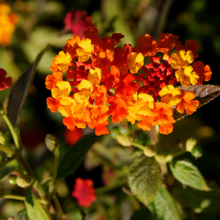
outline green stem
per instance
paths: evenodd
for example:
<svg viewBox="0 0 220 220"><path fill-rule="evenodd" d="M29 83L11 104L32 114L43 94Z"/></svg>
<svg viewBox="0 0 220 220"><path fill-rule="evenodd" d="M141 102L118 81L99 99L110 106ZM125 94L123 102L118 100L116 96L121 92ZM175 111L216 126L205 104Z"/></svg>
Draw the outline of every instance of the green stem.
<svg viewBox="0 0 220 220"><path fill-rule="evenodd" d="M16 158L12 157L11 158L5 161L0 164L0 172L1 170L1 169L5 167L8 163L15 159Z"/></svg>
<svg viewBox="0 0 220 220"><path fill-rule="evenodd" d="M152 126L152 127L151 131L150 131L153 142L153 144L155 144L156 145L158 141L158 136L156 131L155 126Z"/></svg>
<svg viewBox="0 0 220 220"><path fill-rule="evenodd" d="M11 132L12 136L14 140L15 145L18 150L20 149L20 146L18 136L13 127L10 121L7 116L0 107L0 113L3 117L9 128Z"/></svg>
<svg viewBox="0 0 220 220"><path fill-rule="evenodd" d="M4 195L3 198L6 199L10 199L24 201L27 199L23 196L13 195ZM48 205L48 202L42 199L37 199L38 201L39 202L44 205Z"/></svg>
<svg viewBox="0 0 220 220"><path fill-rule="evenodd" d="M181 151L176 152L169 155L165 157L165 162L169 162L173 160L173 158L174 158L183 154L188 151L184 150L181 150Z"/></svg>
<svg viewBox="0 0 220 220"><path fill-rule="evenodd" d="M53 195L55 189L55 185L57 174L59 162L59 148L57 148L59 147L55 148L54 153L54 165L52 180L50 184L49 191L53 197Z"/></svg>
<svg viewBox="0 0 220 220"><path fill-rule="evenodd" d="M16 155L16 151L15 151L8 147L0 144L0 151L4 152L10 157L12 157L15 153Z"/></svg>
<svg viewBox="0 0 220 220"><path fill-rule="evenodd" d="M56 214L58 219L61 219L62 218L64 214L61 206L56 195L54 193L53 198L56 209Z"/></svg>
<svg viewBox="0 0 220 220"><path fill-rule="evenodd" d="M27 173L28 175L33 177L35 181L34 183L34 187L37 191L40 197L44 199L46 195L44 191L38 181L34 173L28 164L24 159L22 156L23 155L18 154L15 158L17 160L18 164L20 164Z"/></svg>
<svg viewBox="0 0 220 220"><path fill-rule="evenodd" d="M136 147L142 150L146 149L145 148L143 145L136 143L133 142L131 145Z"/></svg>

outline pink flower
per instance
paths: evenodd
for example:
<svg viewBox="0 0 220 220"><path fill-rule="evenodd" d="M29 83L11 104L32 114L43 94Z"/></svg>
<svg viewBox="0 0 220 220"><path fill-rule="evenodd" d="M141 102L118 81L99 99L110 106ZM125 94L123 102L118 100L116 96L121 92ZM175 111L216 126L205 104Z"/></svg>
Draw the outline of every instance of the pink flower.
<svg viewBox="0 0 220 220"><path fill-rule="evenodd" d="M83 35L83 33L84 31L92 27L93 25L91 21L91 17L89 16L87 16L87 11L72 10L66 14L66 16L64 20L65 26L66 29L72 32L73 32L74 35L78 35L81 38L85 37Z"/></svg>
<svg viewBox="0 0 220 220"><path fill-rule="evenodd" d="M72 192L72 196L76 198L79 205L87 208L96 200L95 189L93 187L93 181L90 179L82 180L84 179L78 178L77 177L76 182L74 188L74 190Z"/></svg>

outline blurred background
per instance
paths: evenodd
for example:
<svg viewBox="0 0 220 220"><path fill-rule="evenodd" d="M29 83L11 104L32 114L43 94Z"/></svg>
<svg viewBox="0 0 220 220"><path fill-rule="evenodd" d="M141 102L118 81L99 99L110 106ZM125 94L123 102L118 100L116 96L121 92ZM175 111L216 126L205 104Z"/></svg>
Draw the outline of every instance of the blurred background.
<svg viewBox="0 0 220 220"><path fill-rule="evenodd" d="M121 33L126 36L122 39L122 44L128 43L135 47L137 37L146 32L158 39L159 32L172 33L178 36L183 45L186 39L192 39L197 40L200 46L198 59L209 65L213 73L212 78L207 84L220 85L220 74L218 68L220 61L220 11L215 0L187 0L183 1L171 0L68 0L61 1L50 0L31 0L27 1L15 0L7 0L13 13L17 14L18 20L15 31L9 44L5 46L0 45L0 68L5 69L12 78L14 83L33 61L39 52L49 43L55 46L45 54L38 66L35 78L23 110L20 124L22 141L29 159L30 163L37 165L46 167L50 170L52 165L50 159L45 162L48 155L44 145L44 138L47 133L53 133L59 138L63 151L73 144L75 140L62 123L62 116L57 112L52 114L46 105L46 98L50 96L50 91L45 88L45 79L47 75L51 74L50 65L54 56L60 51L67 41L77 29L66 30L64 20L69 10L85 10L91 18L93 25L97 26L101 35L110 35L114 33ZM177 122L174 126L174 132L168 136L160 135L164 145L177 145L180 141L184 142L192 137L197 139L204 152L203 157L196 159L186 153L185 157L193 161L204 176L208 183L214 183L220 185L220 107L220 97L204 106L191 116ZM111 172L108 166L100 165L100 161L92 153L75 173L66 179L67 186L61 182L65 196L70 193L77 177L93 179L96 188L104 186L103 176L107 171L109 176ZM126 154L114 151L111 160L117 164L121 160L126 160ZM6 106L10 90L8 89L0 92L0 103ZM80 138L85 131L80 131L73 136ZM114 199L110 196L107 204L113 204ZM2 131L6 130L5 125L0 120ZM4 210L3 213L13 213L14 210ZM116 177L113 175L108 182ZM119 155L116 159L115 155Z"/></svg>

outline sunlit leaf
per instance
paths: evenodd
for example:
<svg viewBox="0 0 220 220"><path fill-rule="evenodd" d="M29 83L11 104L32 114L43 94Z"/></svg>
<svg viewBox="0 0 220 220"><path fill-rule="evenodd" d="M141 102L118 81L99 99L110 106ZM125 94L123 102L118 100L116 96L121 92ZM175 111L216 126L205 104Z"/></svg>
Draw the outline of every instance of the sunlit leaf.
<svg viewBox="0 0 220 220"><path fill-rule="evenodd" d="M34 196L31 191L31 188L28 188L26 194L25 206L27 211L28 216L30 220L50 220L50 219L46 212L43 208L42 206L37 200Z"/></svg>
<svg viewBox="0 0 220 220"><path fill-rule="evenodd" d="M194 165L187 161L179 160L177 161L173 161L169 163L170 167L171 170L175 178L183 184L199 190L202 190L207 191L211 189L206 185L206 183L204 179L197 168Z"/></svg>
<svg viewBox="0 0 220 220"><path fill-rule="evenodd" d="M176 202L167 190L162 187L161 187L158 192L154 200L154 201L149 204L149 208L151 211L154 218L154 220L181 220L182 218Z"/></svg>
<svg viewBox="0 0 220 220"><path fill-rule="evenodd" d="M159 166L154 157L146 157L145 155L141 155L141 156L135 159L130 168L130 172L128 178L129 185L132 193L136 195L138 199L146 205L150 202L153 201L156 195L161 183L161 175Z"/></svg>
<svg viewBox="0 0 220 220"><path fill-rule="evenodd" d="M220 95L220 86L212 85L192 85L188 87L181 86L177 88L185 90L187 89L187 91L190 91L194 93L196 97L195 100L198 100L199 102L200 103L198 108L199 108L206 104L215 98ZM175 110L174 113L174 118L176 121L181 119L188 115L185 111L183 114L179 113Z"/></svg>
<svg viewBox="0 0 220 220"><path fill-rule="evenodd" d="M69 175L74 172L83 160L88 151L95 142L100 138L93 133L91 133L89 134L84 136L77 141L73 146L68 149L62 158L58 168L58 171L57 178L63 178Z"/></svg>
<svg viewBox="0 0 220 220"><path fill-rule="evenodd" d="M11 121L13 127L17 130L17 128L19 121L19 117L23 106L27 96L29 89L30 86L33 80L35 74L35 70L37 65L45 52L51 48L51 45L47 45L38 55L35 60L21 76L15 84L12 89L10 94L8 106L7 111L9 120Z"/></svg>

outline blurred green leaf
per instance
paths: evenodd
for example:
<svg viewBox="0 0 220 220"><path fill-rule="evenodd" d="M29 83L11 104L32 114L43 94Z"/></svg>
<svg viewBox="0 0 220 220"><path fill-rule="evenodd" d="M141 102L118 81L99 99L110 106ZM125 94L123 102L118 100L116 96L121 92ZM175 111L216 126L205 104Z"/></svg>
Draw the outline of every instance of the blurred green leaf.
<svg viewBox="0 0 220 220"><path fill-rule="evenodd" d="M170 167L171 170L175 178L183 184L199 190L209 191L210 189L206 184L205 180L204 179L196 167L188 161L179 160L177 161L173 161L169 163Z"/></svg>
<svg viewBox="0 0 220 220"><path fill-rule="evenodd" d="M50 220L50 219L46 212L41 205L37 200L32 193L31 188L28 188L26 194L25 206L27 211L28 216L30 220Z"/></svg>
<svg viewBox="0 0 220 220"><path fill-rule="evenodd" d="M58 168L57 179L66 177L67 176L74 172L83 160L88 151L92 146L94 143L98 141L99 137L94 134L95 133L91 133L89 134L88 134L79 139L73 146L68 149L62 158Z"/></svg>
<svg viewBox="0 0 220 220"><path fill-rule="evenodd" d="M154 220L181 220L182 218L176 202L167 190L162 187L161 187L158 192L154 200L154 201L149 204L149 208L153 214Z"/></svg>
<svg viewBox="0 0 220 220"><path fill-rule="evenodd" d="M220 95L220 86L214 85L190 85L192 86L187 87L181 86L177 88L181 89L193 92L194 93L196 98L194 99L199 101L199 108L206 104L215 98ZM179 120L183 118L188 115L185 111L183 114L182 114L175 111L174 117L175 121ZM188 89L186 88L190 88Z"/></svg>
<svg viewBox="0 0 220 220"><path fill-rule="evenodd" d="M17 130L19 119L20 114L25 101L28 93L29 88L33 80L35 73L36 67L45 52L51 48L51 45L47 45L37 56L35 60L21 76L15 84L12 89L10 94L9 101L7 109L8 117L11 122L12 126Z"/></svg>
<svg viewBox="0 0 220 220"><path fill-rule="evenodd" d="M28 216L26 210L24 210L26 209L22 210L16 213L14 219L15 220L28 220Z"/></svg>
<svg viewBox="0 0 220 220"><path fill-rule="evenodd" d="M135 159L130 168L130 172L128 177L128 181L131 191L136 195L138 199L146 205L150 202L153 201L156 195L161 183L161 175L159 166L154 157L146 157L145 155L141 155L141 156Z"/></svg>

